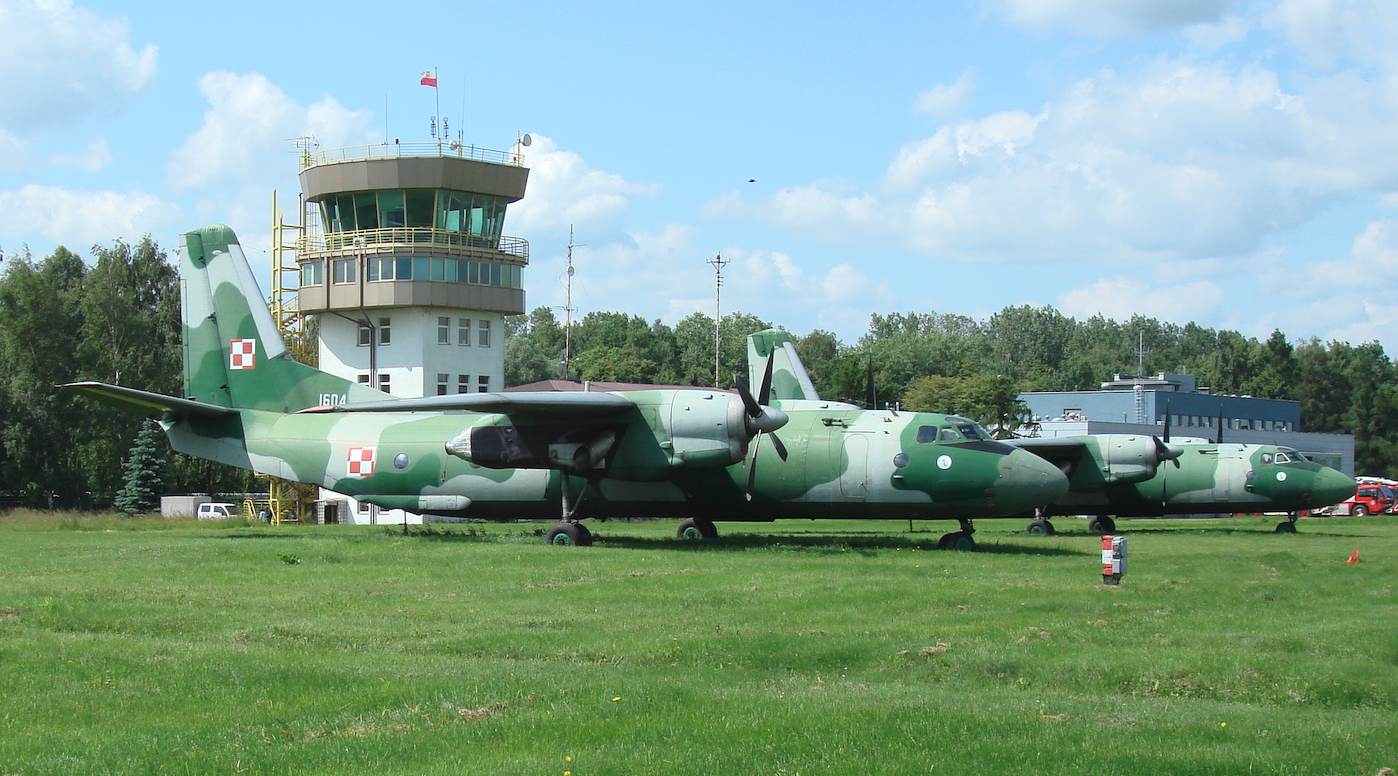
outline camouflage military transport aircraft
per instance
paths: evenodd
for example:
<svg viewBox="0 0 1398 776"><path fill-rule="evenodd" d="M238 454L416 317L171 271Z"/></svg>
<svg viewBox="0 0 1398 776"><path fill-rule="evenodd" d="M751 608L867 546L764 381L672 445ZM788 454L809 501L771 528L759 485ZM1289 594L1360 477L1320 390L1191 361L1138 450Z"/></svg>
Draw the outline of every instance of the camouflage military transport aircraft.
<svg viewBox="0 0 1398 776"><path fill-rule="evenodd" d="M1060 438L1016 439L1009 443L1037 454L1060 467L1069 478L1070 491L1041 511L1027 529L1032 533L1053 533L1047 518L1053 515L1096 515L1095 524L1104 534L1116 532L1111 516L1159 516L1165 514L1195 514L1257 512L1288 512L1289 518L1276 526L1277 533L1294 533L1297 513L1343 501L1356 492L1356 482L1339 471L1317 464L1292 448L1272 445L1220 443L1197 439L1162 441L1155 437L1110 434Z"/></svg>
<svg viewBox="0 0 1398 776"><path fill-rule="evenodd" d="M551 543L588 545L592 536L578 521L586 517L682 516L681 536L714 536L714 520L767 521L783 518L959 519L961 530L943 536L943 546L972 549L972 518L1006 516L1042 507L1067 493L1068 479L1057 467L1030 452L993 441L975 422L949 415L861 410L853 405L817 400L772 401L770 386L795 380L788 370L774 377L769 356L758 397L741 384L738 393L705 389L614 392L463 394L403 400L298 363L288 356L259 291L233 231L224 226L206 226L183 235L177 250L182 287L185 397L179 398L94 382L71 383L66 389L159 421L177 451L298 482L316 485L386 508L495 520L542 516L561 509L562 521L548 533Z"/></svg>
<svg viewBox="0 0 1398 776"><path fill-rule="evenodd" d="M1048 518L1054 515L1094 515L1093 530L1114 534L1116 528L1111 516L1137 516L1253 512L1287 512L1290 518L1277 525L1277 533L1295 533L1296 513L1345 501L1356 492L1356 481L1336 470L1311 461L1292 448L1257 444L1225 444L1198 439L1171 440L1168 424L1162 438L1145 435L1104 434L1061 438L1023 438L1007 440L1006 444L1035 453L1056 466L1069 478L1069 491L1038 511L1026 530L1037 535L1055 531ZM750 373L769 356L776 364L772 395L776 401L819 398L785 332L771 330L754 335L749 342Z"/></svg>

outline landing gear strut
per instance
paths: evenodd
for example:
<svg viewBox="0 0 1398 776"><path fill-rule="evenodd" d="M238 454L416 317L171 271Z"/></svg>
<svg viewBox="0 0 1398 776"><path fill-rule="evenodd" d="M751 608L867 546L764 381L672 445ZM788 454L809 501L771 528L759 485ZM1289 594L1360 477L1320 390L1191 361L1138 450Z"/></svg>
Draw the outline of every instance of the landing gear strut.
<svg viewBox="0 0 1398 776"><path fill-rule="evenodd" d="M546 543L559 546L591 546L593 542L593 535L574 518L578 504L586 493L590 481L586 481L576 500L571 499L568 473L560 472L561 494L561 521L546 534Z"/></svg>
<svg viewBox="0 0 1398 776"><path fill-rule="evenodd" d="M974 529L970 519L960 518L961 531L946 534L939 539L939 549L969 552L975 550L975 542L973 538Z"/></svg>
<svg viewBox="0 0 1398 776"><path fill-rule="evenodd" d="M718 538L718 532L712 521L694 518L687 518L680 523L676 533L677 538L684 540L711 540Z"/></svg>
<svg viewBox="0 0 1398 776"><path fill-rule="evenodd" d="M1287 520L1276 525L1275 532L1279 534L1293 534L1297 532L1296 523L1299 517L1299 513L1294 511L1287 514Z"/></svg>
<svg viewBox="0 0 1398 776"><path fill-rule="evenodd" d="M1054 535L1056 531L1055 527L1051 524L1043 509L1037 509L1034 520L1029 523L1025 530L1027 534L1034 535Z"/></svg>

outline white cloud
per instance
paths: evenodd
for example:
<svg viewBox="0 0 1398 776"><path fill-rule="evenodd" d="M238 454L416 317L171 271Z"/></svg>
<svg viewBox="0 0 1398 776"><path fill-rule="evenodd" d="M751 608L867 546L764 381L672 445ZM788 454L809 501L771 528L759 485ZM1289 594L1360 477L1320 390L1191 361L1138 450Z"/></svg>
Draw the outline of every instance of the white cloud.
<svg viewBox="0 0 1398 776"><path fill-rule="evenodd" d="M31 145L0 127L0 173L21 174L29 167L32 153Z"/></svg>
<svg viewBox="0 0 1398 776"><path fill-rule="evenodd" d="M179 214L179 208L145 192L80 191L30 184L16 191L0 192L0 233L13 235L36 234L80 253L95 243L118 239L133 241L147 233L162 235L173 227Z"/></svg>
<svg viewBox="0 0 1398 776"><path fill-rule="evenodd" d="M1110 36L1180 28L1191 25L1217 22L1235 4L1236 0L984 0L985 7L1006 16L1014 22L1033 27L1064 29L1096 35Z"/></svg>
<svg viewBox="0 0 1398 776"><path fill-rule="evenodd" d="M1057 307L1067 315L1083 319L1097 314L1116 320L1127 320L1135 314L1171 321L1194 321L1214 319L1224 299L1223 290L1211 282L1203 281L1177 286L1153 287L1139 279L1117 276L1101 280L1088 286L1069 290L1058 295Z"/></svg>
<svg viewBox="0 0 1398 776"><path fill-rule="evenodd" d="M0 0L0 106L0 127L23 133L77 123L85 118L116 113L136 101L156 73L156 47L147 44L137 53L128 41L128 25L124 20L104 18L90 11L73 8L69 0Z"/></svg>
<svg viewBox="0 0 1398 776"><path fill-rule="evenodd" d="M929 115L935 118L944 118L957 114L975 87L974 77L970 71L962 73L955 83L950 85L940 84L921 94L914 107L915 112Z"/></svg>
<svg viewBox="0 0 1398 776"><path fill-rule="evenodd" d="M1310 82L1305 95L1285 92L1275 72L1253 65L1231 72L1221 64L1199 65L1187 59L1160 59L1146 65L1135 79L1106 70L1079 82L1036 114L1008 111L940 126L931 137L904 145L894 158L877 193L853 191L820 181L750 203L734 192L710 203L707 214L763 220L824 241L889 238L927 255L943 258L1044 261L1193 261L1254 254L1267 236L1298 226L1330 206L1364 193L1398 189L1398 149L1390 142L1398 122L1398 89L1348 73Z"/></svg>
<svg viewBox="0 0 1398 776"><path fill-rule="evenodd" d="M52 154L48 158L49 163L59 166L69 167L91 173L99 172L109 164L113 158L105 140L100 138L89 143L85 155Z"/></svg>
<svg viewBox="0 0 1398 776"><path fill-rule="evenodd" d="M524 151L524 163L529 168L528 195L510 208L507 229L528 235L565 233L570 224L589 235L589 241L594 235L610 240L622 239L622 225L632 198L658 196L660 185L632 183L615 174L593 169L576 152L560 150L551 138L535 134L533 144Z"/></svg>
<svg viewBox="0 0 1398 776"><path fill-rule="evenodd" d="M302 107L259 73L242 75L221 71L207 73L199 79L199 89L212 106L205 112L202 125L171 153L167 166L167 184L177 192L205 188L215 183L252 184L269 188L269 182L288 178L296 172L288 139L311 135L325 148L368 143L375 136L369 130L369 111L349 111L329 96L308 107Z"/></svg>
<svg viewBox="0 0 1398 776"><path fill-rule="evenodd" d="M1398 48L1394 43L1398 38L1398 7L1387 0L1280 0L1273 11L1266 15L1265 23L1274 28L1281 29L1294 45L1321 66L1328 67L1351 62L1363 65L1379 65L1391 73L1398 68Z"/></svg>

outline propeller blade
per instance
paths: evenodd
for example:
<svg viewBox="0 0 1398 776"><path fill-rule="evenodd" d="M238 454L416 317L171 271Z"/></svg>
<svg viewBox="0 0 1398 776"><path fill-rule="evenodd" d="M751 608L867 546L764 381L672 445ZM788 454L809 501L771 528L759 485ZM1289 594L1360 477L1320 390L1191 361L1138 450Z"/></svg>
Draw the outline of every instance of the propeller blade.
<svg viewBox="0 0 1398 776"><path fill-rule="evenodd" d="M1224 417L1222 408L1220 408L1217 427L1217 444L1222 444L1223 440Z"/></svg>
<svg viewBox="0 0 1398 776"><path fill-rule="evenodd" d="M754 492L758 454L760 450L760 443L762 436L759 432L753 444L752 457L749 469L746 491L746 497L751 502Z"/></svg>
<svg viewBox="0 0 1398 776"><path fill-rule="evenodd" d="M764 410L761 405L753 396L745 380L737 374L733 374L733 380L745 407L745 409L749 417L756 418L760 416Z"/></svg>
<svg viewBox="0 0 1398 776"><path fill-rule="evenodd" d="M1169 401L1167 400L1164 407L1165 415L1165 419L1163 433L1163 439L1167 444L1170 440L1171 432L1171 419Z"/></svg>
<svg viewBox="0 0 1398 776"><path fill-rule="evenodd" d="M778 436L774 433L770 434L774 449L777 453L780 459L784 461L788 460L788 453L787 449Z"/></svg>
<svg viewBox="0 0 1398 776"><path fill-rule="evenodd" d="M768 404L770 400L774 366L775 348L773 348L768 357L761 386L757 398L759 404L764 405Z"/></svg>

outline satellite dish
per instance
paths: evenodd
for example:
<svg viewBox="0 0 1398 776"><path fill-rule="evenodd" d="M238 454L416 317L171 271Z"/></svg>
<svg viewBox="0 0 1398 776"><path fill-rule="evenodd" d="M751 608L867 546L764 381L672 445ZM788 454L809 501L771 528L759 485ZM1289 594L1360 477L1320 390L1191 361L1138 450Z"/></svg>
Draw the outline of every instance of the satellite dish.
<svg viewBox="0 0 1398 776"><path fill-rule="evenodd" d="M449 148L454 151L461 148L460 142L454 140L449 143Z"/></svg>
<svg viewBox="0 0 1398 776"><path fill-rule="evenodd" d="M530 134L526 133L521 137L520 142L522 146L527 147L531 146L532 142L532 138Z"/></svg>

